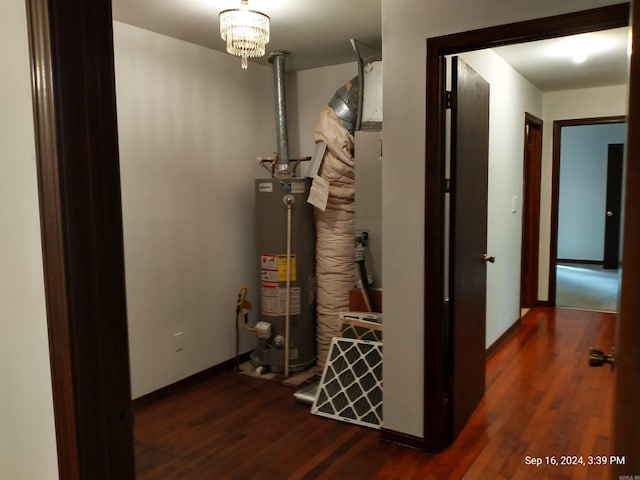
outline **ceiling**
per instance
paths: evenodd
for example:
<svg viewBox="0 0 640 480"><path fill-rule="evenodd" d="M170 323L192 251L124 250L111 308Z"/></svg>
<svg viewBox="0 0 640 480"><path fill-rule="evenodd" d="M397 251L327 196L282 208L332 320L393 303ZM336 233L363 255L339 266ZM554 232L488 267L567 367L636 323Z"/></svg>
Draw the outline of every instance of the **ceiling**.
<svg viewBox="0 0 640 480"><path fill-rule="evenodd" d="M361 53L364 57L380 51L381 46L381 0L249 0L249 7L269 15L271 19L271 38L266 51L286 51L290 53L286 60L285 65L287 72L355 61L357 57L350 44L351 37L376 49L363 46ZM225 42L220 38L218 14L222 10L239 6L241 0L112 0L113 16L115 20L221 51L225 51ZM258 62L267 63L266 56Z"/></svg>
<svg viewBox="0 0 640 480"><path fill-rule="evenodd" d="M628 76L628 55L629 27L615 29L542 41L507 46L493 49L499 55L526 78L543 92L624 84ZM583 63L576 63L569 54L583 49L592 50Z"/></svg>
<svg viewBox="0 0 640 480"><path fill-rule="evenodd" d="M350 39L357 39L362 57L381 53L381 0L250 0L250 8L264 12L271 17L271 39L266 51L286 51L290 53L285 63L287 72L355 61L357 57L350 44ZM626 83L627 63L628 28L623 28L592 34L609 44L606 49L592 55L584 63L576 64L570 58L548 56L557 40L548 40L493 49L542 91L549 91L619 84ZM218 14L221 10L238 6L241 0L112 0L113 16L115 20L220 51L225 51L225 45L219 34ZM580 38L579 44L587 44L586 38ZM267 63L266 56L257 63Z"/></svg>

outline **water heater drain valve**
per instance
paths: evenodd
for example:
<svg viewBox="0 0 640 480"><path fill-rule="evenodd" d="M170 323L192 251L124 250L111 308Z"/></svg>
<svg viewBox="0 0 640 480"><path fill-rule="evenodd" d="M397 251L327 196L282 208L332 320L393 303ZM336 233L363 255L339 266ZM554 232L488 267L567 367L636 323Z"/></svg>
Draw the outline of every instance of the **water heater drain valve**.
<svg viewBox="0 0 640 480"><path fill-rule="evenodd" d="M255 328L257 336L262 339L269 339L271 336L271 324L267 322L262 321L258 321L255 327Z"/></svg>

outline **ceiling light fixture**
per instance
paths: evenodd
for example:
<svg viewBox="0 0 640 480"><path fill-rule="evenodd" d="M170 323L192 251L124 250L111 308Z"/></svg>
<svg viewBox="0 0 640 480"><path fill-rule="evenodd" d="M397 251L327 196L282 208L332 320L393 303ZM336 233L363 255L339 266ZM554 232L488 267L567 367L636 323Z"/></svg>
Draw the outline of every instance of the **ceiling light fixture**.
<svg viewBox="0 0 640 480"><path fill-rule="evenodd" d="M265 45L269 42L270 36L270 18L265 14L248 8L248 0L241 0L240 8L223 10L219 13L220 29L221 38L226 41L226 48L227 52L233 55L241 57L243 70L247 68L247 59L260 57L265 54Z"/></svg>
<svg viewBox="0 0 640 480"><path fill-rule="evenodd" d="M587 59L589 54L585 51L577 51L572 55L572 59L574 63L579 64L584 63Z"/></svg>
<svg viewBox="0 0 640 480"><path fill-rule="evenodd" d="M568 57L572 59L574 63L579 64L583 63L591 56L610 49L613 45L612 40L603 34L587 33L558 39L552 46L549 52L551 56L562 57Z"/></svg>

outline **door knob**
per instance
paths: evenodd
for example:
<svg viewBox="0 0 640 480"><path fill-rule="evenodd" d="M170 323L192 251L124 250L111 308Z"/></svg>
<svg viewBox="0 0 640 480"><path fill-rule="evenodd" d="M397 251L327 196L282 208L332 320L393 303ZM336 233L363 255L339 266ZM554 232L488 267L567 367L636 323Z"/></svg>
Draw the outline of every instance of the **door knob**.
<svg viewBox="0 0 640 480"><path fill-rule="evenodd" d="M489 256L489 255L485 253L483 256L483 260L486 262L493 263L495 263L495 257L493 256Z"/></svg>
<svg viewBox="0 0 640 480"><path fill-rule="evenodd" d="M612 217L614 215L613 211L607 211L606 214L608 217Z"/></svg>
<svg viewBox="0 0 640 480"><path fill-rule="evenodd" d="M590 348L589 353L589 366L594 367L600 367L606 364L610 364L612 369L613 369L615 362L614 350L611 354L606 354L601 350L594 348Z"/></svg>

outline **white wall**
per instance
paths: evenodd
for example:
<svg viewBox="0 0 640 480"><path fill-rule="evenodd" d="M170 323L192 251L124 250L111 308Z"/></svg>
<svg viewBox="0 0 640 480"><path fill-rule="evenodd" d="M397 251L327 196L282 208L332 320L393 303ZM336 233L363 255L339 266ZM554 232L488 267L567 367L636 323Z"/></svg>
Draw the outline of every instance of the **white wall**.
<svg viewBox="0 0 640 480"><path fill-rule="evenodd" d="M238 58L117 22L113 26L123 205L128 313L132 384L132 393L135 398L227 360L235 355L235 304L237 291L243 283L249 286L249 299L257 301L257 261L254 238L254 179L267 173L255 165L257 156L269 156L276 148L272 67L252 64L243 71ZM242 331L242 351L249 350L256 339ZM182 332L183 351L175 352L174 333Z"/></svg>
<svg viewBox="0 0 640 480"><path fill-rule="evenodd" d="M15 480L46 480L58 478L57 462L43 277L30 79L25 4L19 1L4 2L0 19L0 58L4 59L0 77L0 198L0 222L2 229L0 236L0 478Z"/></svg>
<svg viewBox="0 0 640 480"><path fill-rule="evenodd" d="M525 112L542 117L542 93L525 79L499 56L489 49L460 55L466 62L490 84L490 122L488 190L487 253L496 256L496 264L487 264L486 347L491 346L520 316L520 282L522 219L524 130Z"/></svg>
<svg viewBox="0 0 640 480"><path fill-rule="evenodd" d="M551 0L530 1L466 0L382 0L384 125L385 159L383 166L383 281L385 287L385 402L384 406L385 428L422 437L423 413L423 351L424 293L426 286L424 280L424 235L425 155L424 142L425 120L425 78L426 38L613 4L618 0L569 0L562 2Z"/></svg>
<svg viewBox="0 0 640 480"><path fill-rule="evenodd" d="M289 150L291 158L312 156L314 147L314 132L320 113L327 105L337 90L350 80L357 75L357 62L348 63L288 73L286 77L287 101L287 113L289 124Z"/></svg>
<svg viewBox="0 0 640 480"><path fill-rule="evenodd" d="M627 89L625 85L616 86L552 92L543 94L543 117L544 123L543 132L542 171L540 235L540 254L538 296L539 300L548 300L548 290L551 224L551 182L553 138L553 121L564 120L625 115L627 108Z"/></svg>
<svg viewBox="0 0 640 480"><path fill-rule="evenodd" d="M602 261L604 257L605 216L606 206L608 154L608 145L625 143L626 133L625 123L585 125L563 127L561 133L558 220L558 244L557 259Z"/></svg>

